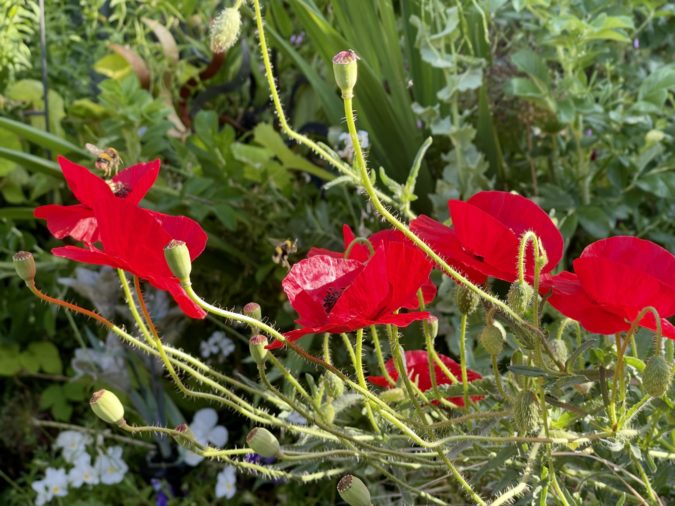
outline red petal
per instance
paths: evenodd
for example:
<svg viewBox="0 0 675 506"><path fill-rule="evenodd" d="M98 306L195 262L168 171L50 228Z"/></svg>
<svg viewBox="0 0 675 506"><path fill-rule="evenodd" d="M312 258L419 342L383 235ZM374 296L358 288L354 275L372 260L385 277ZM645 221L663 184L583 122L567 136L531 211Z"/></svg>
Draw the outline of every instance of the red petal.
<svg viewBox="0 0 675 506"><path fill-rule="evenodd" d="M207 234L199 224L194 220L184 216L175 216L153 211L146 211L150 214L159 222L164 230L171 238L185 242L190 253L191 260L197 258L205 249L208 238Z"/></svg>
<svg viewBox="0 0 675 506"><path fill-rule="evenodd" d="M61 239L68 236L85 243L90 244L98 241L98 225L91 209L83 205L61 206L63 205L46 205L35 208L34 216L39 219L45 219L49 230L56 238Z"/></svg>
<svg viewBox="0 0 675 506"><path fill-rule="evenodd" d="M432 266L427 257L423 252L408 242L390 242L386 248L387 276L390 282L390 294L391 299L388 308L395 310L401 307L414 308L419 307L417 295L418 290L428 283Z"/></svg>
<svg viewBox="0 0 675 506"><path fill-rule="evenodd" d="M114 182L122 183L124 187L130 190L123 198L133 204L138 204L144 197L157 179L160 168L160 160L156 160L149 162L145 162L134 165L123 170L112 178Z"/></svg>
<svg viewBox="0 0 675 506"><path fill-rule="evenodd" d="M118 259L99 250L90 250L73 246L64 246L51 249L52 254L56 256L70 259L79 262L97 265L105 265L117 268L127 269L128 265Z"/></svg>
<svg viewBox="0 0 675 506"><path fill-rule="evenodd" d="M68 185L70 189L79 202L89 207L93 207L98 195L106 192L112 196L112 192L106 182L92 173L86 168L75 163L59 155L58 161Z"/></svg>

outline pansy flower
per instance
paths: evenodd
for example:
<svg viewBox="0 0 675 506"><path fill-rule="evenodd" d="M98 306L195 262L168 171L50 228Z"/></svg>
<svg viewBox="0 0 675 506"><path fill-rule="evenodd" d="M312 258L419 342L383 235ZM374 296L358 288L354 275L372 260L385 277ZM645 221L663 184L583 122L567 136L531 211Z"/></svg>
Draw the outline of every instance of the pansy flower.
<svg viewBox="0 0 675 506"><path fill-rule="evenodd" d="M425 392L432 388L432 383L428 363L428 355L426 351L422 350L413 350L404 352L404 359L406 363L406 369L408 376L412 382L417 384L418 388L423 392ZM438 353L439 358L456 378L461 378L461 366L451 358ZM434 364L434 373L437 385L450 385L455 382L443 372L439 365ZM373 384L385 388L393 388L396 386L390 384L385 376L368 376L368 381ZM393 359L389 359L385 364L387 372L395 382L398 380L398 374ZM467 370L467 378L469 382L482 378L480 374L471 370ZM449 397L447 400L458 406L464 406L464 401L462 397ZM475 401L481 400L483 396L472 396L470 400Z"/></svg>
<svg viewBox="0 0 675 506"><path fill-rule="evenodd" d="M611 334L622 331L627 331L642 309L650 305L658 311L664 336L675 339L675 327L666 318L675 315L675 256L663 248L647 240L626 236L617 236L595 242L585 248L579 258L573 261L574 272L563 272L552 278L553 292L548 302L566 316L578 321L587 331L602 334ZM652 313L648 312L638 324L654 331L657 323Z"/></svg>
<svg viewBox="0 0 675 506"><path fill-rule="evenodd" d="M446 226L426 216L420 216L411 222L411 230L454 267L463 272L475 283L483 283L488 276L511 282L518 278L518 254L520 239L525 232L532 231L538 236L546 252L548 261L542 270L543 275L550 272L561 259L563 251L563 238L549 216L534 202L519 195L500 191L481 191L466 201L449 200L449 209L453 227ZM532 248L529 244L525 271L526 277L531 283L533 276ZM546 282L541 287L548 286Z"/></svg>
<svg viewBox="0 0 675 506"><path fill-rule="evenodd" d="M429 317L427 312L397 312L411 302L419 289L427 282L431 269L431 265L424 254L412 245L402 241L380 243L370 258L366 262L327 254L313 255L295 264L282 282L282 286L291 304L300 316L295 322L302 327L284 334L288 340L294 341L307 334L328 332L333 333L348 332L378 324L391 324L404 327L415 321ZM276 348L283 346L283 342L277 341L268 348Z"/></svg>

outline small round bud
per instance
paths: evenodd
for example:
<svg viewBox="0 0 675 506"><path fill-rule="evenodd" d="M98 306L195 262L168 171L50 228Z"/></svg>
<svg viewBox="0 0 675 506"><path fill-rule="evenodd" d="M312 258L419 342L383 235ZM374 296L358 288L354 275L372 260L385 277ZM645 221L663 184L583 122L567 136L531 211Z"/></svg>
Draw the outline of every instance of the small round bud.
<svg viewBox="0 0 675 506"><path fill-rule="evenodd" d="M365 484L358 478L349 474L341 478L337 485L337 490L341 498L350 506L370 506L371 504L370 494Z"/></svg>
<svg viewBox="0 0 675 506"><path fill-rule="evenodd" d="M565 364L567 360L568 356L568 351L567 347L565 343L562 339L556 339L549 341L549 347L555 358L559 363ZM550 369L557 369L556 365L550 356L546 353L543 357L543 361L545 366Z"/></svg>
<svg viewBox="0 0 675 506"><path fill-rule="evenodd" d="M215 53L219 53L224 52L234 46L238 39L241 26L241 15L238 8L225 8L220 12L212 22L210 26L210 44L211 50Z"/></svg>
<svg viewBox="0 0 675 506"><path fill-rule="evenodd" d="M189 251L185 242L177 240L171 240L164 249L165 259L173 275L181 281L181 282L189 280L191 271L191 261Z"/></svg>
<svg viewBox="0 0 675 506"><path fill-rule="evenodd" d="M327 393L333 398L337 398L341 397L344 393L345 388L344 383L341 378L331 371L327 371L324 375L324 382L326 389Z"/></svg>
<svg viewBox="0 0 675 506"><path fill-rule="evenodd" d="M194 435L192 431L189 426L185 423L180 423L182 424L177 425L174 430L179 433L178 437L183 438L190 441L194 439Z"/></svg>
<svg viewBox="0 0 675 506"><path fill-rule="evenodd" d="M503 351L505 335L504 329L500 326L492 324L484 327L479 336L479 341L482 347L491 355L497 356Z"/></svg>
<svg viewBox="0 0 675 506"><path fill-rule="evenodd" d="M257 320L261 320L262 318L261 307L258 303L254 302L248 302L243 308L243 313L244 315Z"/></svg>
<svg viewBox="0 0 675 506"><path fill-rule="evenodd" d="M524 390L517 395L514 401L514 420L519 432L526 434L532 432L538 426L539 418L537 399L534 393L530 391Z"/></svg>
<svg viewBox="0 0 675 506"><path fill-rule="evenodd" d="M260 428L259 427L251 430L246 437L246 442L255 452L263 457L270 458L279 456L281 452L278 440L271 432L264 428Z"/></svg>
<svg viewBox="0 0 675 506"><path fill-rule="evenodd" d="M455 292L456 304L461 314L465 314L468 315L475 311L479 303L479 298L477 294L463 285L458 285Z"/></svg>
<svg viewBox="0 0 675 506"><path fill-rule="evenodd" d="M394 404L392 403L402 402L405 398L405 392L400 388L393 388L384 391L379 395L380 399L384 402L388 404Z"/></svg>
<svg viewBox="0 0 675 506"><path fill-rule="evenodd" d="M33 256L30 252L22 251L18 251L12 258L14 267L19 277L28 284L34 282L36 271L36 265Z"/></svg>
<svg viewBox="0 0 675 506"><path fill-rule="evenodd" d="M124 420L124 408L120 400L114 393L108 390L103 389L95 392L90 399L90 406L93 412L101 419L107 423L118 424Z"/></svg>
<svg viewBox="0 0 675 506"><path fill-rule="evenodd" d="M672 369L663 356L659 355L655 355L648 359L642 374L642 383L644 391L648 394L654 397L659 397L665 394L668 390L672 377Z"/></svg>
<svg viewBox="0 0 675 506"><path fill-rule="evenodd" d="M533 287L526 283L522 283L519 281L515 281L510 287L507 297L508 304L517 314L522 315L526 313L532 301L534 295L534 291Z"/></svg>
<svg viewBox="0 0 675 506"><path fill-rule="evenodd" d="M258 364L264 362L268 351L266 348L268 344L267 338L263 335L255 335L249 339L249 347L250 353L254 360Z"/></svg>
<svg viewBox="0 0 675 506"><path fill-rule="evenodd" d="M320 414L325 421L330 424L334 421L336 413L332 402L325 402L320 408Z"/></svg>
<svg viewBox="0 0 675 506"><path fill-rule="evenodd" d="M438 318L434 315L430 315L424 322L428 329L433 340L438 336L439 325Z"/></svg>
<svg viewBox="0 0 675 506"><path fill-rule="evenodd" d="M359 58L357 54L352 50L346 50L338 53L333 57L333 69L336 82L342 93L342 98L353 98L353 90L357 82L358 68L357 62Z"/></svg>

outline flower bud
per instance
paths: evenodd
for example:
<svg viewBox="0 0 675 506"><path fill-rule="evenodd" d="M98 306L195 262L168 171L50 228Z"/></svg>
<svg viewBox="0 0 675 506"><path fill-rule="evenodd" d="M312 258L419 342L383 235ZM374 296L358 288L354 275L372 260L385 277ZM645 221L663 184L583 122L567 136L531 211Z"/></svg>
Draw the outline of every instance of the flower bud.
<svg viewBox="0 0 675 506"><path fill-rule="evenodd" d="M185 242L177 240L171 240L164 249L165 258L169 268L174 276L182 282L189 280L191 271L191 261L189 251Z"/></svg>
<svg viewBox="0 0 675 506"><path fill-rule="evenodd" d="M241 15L238 8L225 8L220 12L212 22L210 26L210 44L211 50L215 53L221 53L226 51L232 47L238 41L241 24Z"/></svg>
<svg viewBox="0 0 675 506"><path fill-rule="evenodd" d="M262 320L261 307L258 303L254 302L248 302L243 308L243 313L244 315L257 320Z"/></svg>
<svg viewBox="0 0 675 506"><path fill-rule="evenodd" d="M484 327L479 336L479 341L482 347L492 356L498 355L502 352L505 336L505 332L503 328L494 324L492 324Z"/></svg>
<svg viewBox="0 0 675 506"><path fill-rule="evenodd" d="M90 399L90 406L93 412L101 419L107 423L118 424L124 420L124 408L118 397L113 392L103 389L95 392Z"/></svg>
<svg viewBox="0 0 675 506"><path fill-rule="evenodd" d="M249 347L250 353L257 365L264 362L266 357L268 341L264 335L257 334L259 335L255 335L249 339Z"/></svg>
<svg viewBox="0 0 675 506"><path fill-rule="evenodd" d="M357 54L352 50L346 50L338 53L333 57L333 69L336 82L342 93L342 97L346 99L353 97L353 90L357 82L358 66L357 62L359 58Z"/></svg>
<svg viewBox="0 0 675 506"><path fill-rule="evenodd" d="M278 457L281 452L279 443L277 438L269 431L267 429L258 427L251 430L246 437L247 444L253 449L255 453L267 458Z"/></svg>
<svg viewBox="0 0 675 506"><path fill-rule="evenodd" d="M384 391L379 395L380 399L387 404L391 404L399 402L405 400L405 392L400 388L393 388Z"/></svg>
<svg viewBox="0 0 675 506"><path fill-rule="evenodd" d="M455 294L456 304L461 314L468 315L475 311L479 303L479 299L478 295L468 288L463 285L458 285Z"/></svg>
<svg viewBox="0 0 675 506"><path fill-rule="evenodd" d="M336 413L332 402L327 402L320 406L320 415L328 424L332 424L335 418Z"/></svg>
<svg viewBox="0 0 675 506"><path fill-rule="evenodd" d="M337 490L341 498L350 506L370 506L371 504L370 494L365 484L358 478L349 474L342 477L338 483Z"/></svg>
<svg viewBox="0 0 675 506"><path fill-rule="evenodd" d="M19 277L27 283L33 283L36 275L36 265L33 256L30 252L22 251L18 251L12 258L14 267Z"/></svg>
<svg viewBox="0 0 675 506"><path fill-rule="evenodd" d="M344 393L344 383L341 378L331 371L327 371L324 376L324 382L326 389L327 393L333 398L337 398L341 397Z"/></svg>
<svg viewBox="0 0 675 506"><path fill-rule="evenodd" d="M425 325L426 325L429 331L432 338L433 339L437 338L439 326L438 318L434 315L430 315L425 321Z"/></svg>
<svg viewBox="0 0 675 506"><path fill-rule="evenodd" d="M194 434L190 428L186 423L182 423L177 425L174 430L180 434L175 437L182 439L185 439L186 441L191 442L194 440Z"/></svg>
<svg viewBox="0 0 675 506"><path fill-rule="evenodd" d="M665 359L662 355L655 355L648 359L642 374L642 383L644 391L648 394L654 397L659 397L665 394L668 390L672 377L672 369Z"/></svg>
<svg viewBox="0 0 675 506"><path fill-rule="evenodd" d="M508 304L517 314L522 315L526 313L532 301L534 295L534 291L533 287L526 283L522 283L519 281L515 281L510 287L507 297Z"/></svg>
<svg viewBox="0 0 675 506"><path fill-rule="evenodd" d="M526 434L531 432L538 426L539 418L537 398L534 393L530 391L524 390L517 395L514 401L514 420L519 433Z"/></svg>
<svg viewBox="0 0 675 506"><path fill-rule="evenodd" d="M548 342L549 347L555 358L559 363L565 364L567 360L568 356L568 351L567 347L565 343L562 339L555 339ZM550 356L547 353L543 355L543 361L545 366L550 369L557 369L556 365Z"/></svg>

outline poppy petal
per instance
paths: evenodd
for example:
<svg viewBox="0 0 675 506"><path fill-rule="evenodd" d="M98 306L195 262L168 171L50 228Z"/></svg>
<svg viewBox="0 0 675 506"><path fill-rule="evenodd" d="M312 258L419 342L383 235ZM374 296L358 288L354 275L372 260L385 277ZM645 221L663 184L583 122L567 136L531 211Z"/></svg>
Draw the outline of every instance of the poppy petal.
<svg viewBox="0 0 675 506"><path fill-rule="evenodd" d="M106 182L91 172L86 168L71 161L61 156L57 159L67 183L70 189L79 202L89 207L93 207L98 195L106 192L111 195L113 194Z"/></svg>
<svg viewBox="0 0 675 506"><path fill-rule="evenodd" d="M47 205L41 206L35 209L34 216L39 219L43 219L47 221L46 225L53 236L59 239L69 236L74 238L75 240L90 244L98 241L98 225L91 209L83 205L78 204L70 206L54 205Z"/></svg>
<svg viewBox="0 0 675 506"><path fill-rule="evenodd" d="M175 216L153 211L146 211L159 222L166 233L174 239L185 242L190 253L191 260L197 258L205 249L208 238L206 233L198 222L185 216Z"/></svg>
<svg viewBox="0 0 675 506"><path fill-rule="evenodd" d="M160 160L152 160L154 161L140 163L129 167L121 171L111 179L117 183L122 183L129 191L124 198L129 202L133 204L137 204L143 199L154 183L158 176L160 168Z"/></svg>

